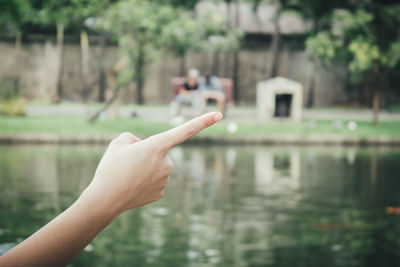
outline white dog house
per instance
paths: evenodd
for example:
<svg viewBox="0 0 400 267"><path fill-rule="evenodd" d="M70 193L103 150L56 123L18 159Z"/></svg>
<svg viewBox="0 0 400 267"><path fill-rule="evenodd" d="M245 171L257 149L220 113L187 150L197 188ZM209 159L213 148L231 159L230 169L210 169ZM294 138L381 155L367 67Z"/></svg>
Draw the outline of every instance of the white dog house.
<svg viewBox="0 0 400 267"><path fill-rule="evenodd" d="M302 103L303 95L302 97L303 90L302 85L298 82L282 77L277 77L265 81L259 82L257 86L257 118L259 122L264 122L276 119L281 119L285 118L297 122L301 121L302 114Z"/></svg>

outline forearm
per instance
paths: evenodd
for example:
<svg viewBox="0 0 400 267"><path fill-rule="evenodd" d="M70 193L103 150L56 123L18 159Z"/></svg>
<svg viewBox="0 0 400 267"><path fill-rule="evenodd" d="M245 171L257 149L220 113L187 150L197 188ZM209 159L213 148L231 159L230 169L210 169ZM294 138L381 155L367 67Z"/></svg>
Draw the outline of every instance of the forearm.
<svg viewBox="0 0 400 267"><path fill-rule="evenodd" d="M65 211L30 237L8 252L0 257L0 266L4 267L33 266L65 266L103 229L113 221L118 215L124 211L148 204L158 200L163 196L163 191L168 182L168 177L172 170L173 164L168 158L168 152L172 147L181 143L196 134L203 129L222 119L222 114L213 112L203 115L166 132L155 135L143 140L129 133L123 133L111 142L99 164L92 182L75 203Z"/></svg>
<svg viewBox="0 0 400 267"><path fill-rule="evenodd" d="M85 191L74 204L34 234L4 255L0 257L0 266L65 266L103 229L112 222L118 214L109 210L89 193Z"/></svg>

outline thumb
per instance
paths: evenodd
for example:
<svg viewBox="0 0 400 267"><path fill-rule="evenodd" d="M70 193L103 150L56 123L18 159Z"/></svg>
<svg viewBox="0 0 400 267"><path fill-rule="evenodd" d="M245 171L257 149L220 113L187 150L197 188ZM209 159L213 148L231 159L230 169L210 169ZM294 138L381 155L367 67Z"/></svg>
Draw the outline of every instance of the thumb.
<svg viewBox="0 0 400 267"><path fill-rule="evenodd" d="M123 132L125 133L121 133L117 138L113 139L110 145L111 146L122 146L129 145L142 140L129 132Z"/></svg>

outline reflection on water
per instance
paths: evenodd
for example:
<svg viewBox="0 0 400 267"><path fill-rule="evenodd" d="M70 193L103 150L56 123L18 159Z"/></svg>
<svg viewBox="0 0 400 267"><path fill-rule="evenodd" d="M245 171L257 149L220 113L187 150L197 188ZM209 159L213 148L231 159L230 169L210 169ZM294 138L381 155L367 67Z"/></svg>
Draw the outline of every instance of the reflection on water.
<svg viewBox="0 0 400 267"><path fill-rule="evenodd" d="M384 148L306 147L193 147L185 146L172 149L170 155L176 165L163 201L125 213L103 232L72 262L70 266L400 266L400 214L390 207L400 207L400 150ZM88 146L0 146L0 254L25 238L71 204L90 181L104 148Z"/></svg>

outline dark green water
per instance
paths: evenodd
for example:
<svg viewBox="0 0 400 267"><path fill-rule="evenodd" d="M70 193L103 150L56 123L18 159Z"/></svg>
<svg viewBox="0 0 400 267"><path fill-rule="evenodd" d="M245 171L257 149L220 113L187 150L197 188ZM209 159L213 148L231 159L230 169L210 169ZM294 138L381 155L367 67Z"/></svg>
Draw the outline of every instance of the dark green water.
<svg viewBox="0 0 400 267"><path fill-rule="evenodd" d="M380 148L310 147L193 147L185 146L176 148L170 153L176 166L163 200L153 204L125 213L103 232L69 266L289 266L400 266L400 149ZM90 181L104 148L88 146L0 146L0 254L31 234L71 204Z"/></svg>

